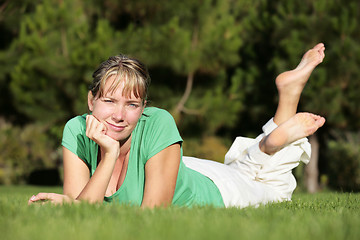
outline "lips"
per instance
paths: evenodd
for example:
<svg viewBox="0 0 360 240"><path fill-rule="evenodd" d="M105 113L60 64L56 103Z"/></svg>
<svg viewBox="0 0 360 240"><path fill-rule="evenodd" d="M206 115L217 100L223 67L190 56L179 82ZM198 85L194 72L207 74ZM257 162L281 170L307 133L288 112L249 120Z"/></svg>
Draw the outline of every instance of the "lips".
<svg viewBox="0 0 360 240"><path fill-rule="evenodd" d="M124 130L126 126L120 126L116 125L106 122L109 128L115 131L120 131Z"/></svg>

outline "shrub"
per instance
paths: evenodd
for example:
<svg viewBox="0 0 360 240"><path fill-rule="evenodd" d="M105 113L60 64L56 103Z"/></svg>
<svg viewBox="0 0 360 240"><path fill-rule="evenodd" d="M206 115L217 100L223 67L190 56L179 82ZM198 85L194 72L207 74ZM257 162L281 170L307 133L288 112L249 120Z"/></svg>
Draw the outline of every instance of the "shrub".
<svg viewBox="0 0 360 240"><path fill-rule="evenodd" d="M46 135L44 127L36 124L30 124L23 127L15 126L0 119L0 184L16 184L25 183L31 172L36 169L49 168L55 168L59 158L59 154L54 147L54 141L47 135Z"/></svg>
<svg viewBox="0 0 360 240"><path fill-rule="evenodd" d="M223 163L224 161L225 154L226 154L229 148L225 145L224 140L218 137L212 136L207 136L209 137L204 137L200 139L196 138L190 139L192 138L186 139L184 139L183 147L184 149L184 155L186 156L190 156L205 159L211 160Z"/></svg>
<svg viewBox="0 0 360 240"><path fill-rule="evenodd" d="M360 191L360 132L333 132L334 139L327 142L327 150L326 157L329 168L329 185L334 188L345 191Z"/></svg>

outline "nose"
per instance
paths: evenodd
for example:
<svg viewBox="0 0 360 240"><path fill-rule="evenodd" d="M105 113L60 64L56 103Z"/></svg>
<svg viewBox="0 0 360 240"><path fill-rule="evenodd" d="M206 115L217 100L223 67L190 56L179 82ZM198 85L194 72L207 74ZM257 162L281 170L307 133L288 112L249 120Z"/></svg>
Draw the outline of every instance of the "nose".
<svg viewBox="0 0 360 240"><path fill-rule="evenodd" d="M114 110L112 114L112 118L114 121L119 122L123 121L126 115L126 110L124 106L116 106L114 109Z"/></svg>

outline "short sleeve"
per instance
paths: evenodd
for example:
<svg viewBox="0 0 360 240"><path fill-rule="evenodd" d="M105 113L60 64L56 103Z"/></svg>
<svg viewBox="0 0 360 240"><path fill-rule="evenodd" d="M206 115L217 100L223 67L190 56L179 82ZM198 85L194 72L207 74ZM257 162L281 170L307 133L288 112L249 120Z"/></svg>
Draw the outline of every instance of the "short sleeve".
<svg viewBox="0 0 360 240"><path fill-rule="evenodd" d="M156 109L158 110L150 114L146 122L145 133L146 137L144 142L146 155L145 156L146 161L158 153L162 150L171 145L177 143L182 143L182 139L177 128L176 124L174 119L170 113L166 111L161 109Z"/></svg>
<svg viewBox="0 0 360 240"><path fill-rule="evenodd" d="M67 122L64 128L62 142L62 146L63 146L72 152L76 155L86 163L89 164L88 159L86 152L86 141L88 140L85 133L86 131L86 117L87 116L83 115L82 116L78 116L73 118Z"/></svg>

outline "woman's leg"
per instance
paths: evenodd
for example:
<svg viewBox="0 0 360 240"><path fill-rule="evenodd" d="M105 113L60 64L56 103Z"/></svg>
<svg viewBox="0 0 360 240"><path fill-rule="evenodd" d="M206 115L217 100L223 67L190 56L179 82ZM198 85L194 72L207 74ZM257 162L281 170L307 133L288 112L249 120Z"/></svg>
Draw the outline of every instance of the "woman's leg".
<svg viewBox="0 0 360 240"><path fill-rule="evenodd" d="M278 90L279 96L279 101L277 109L274 117L274 121L277 125L281 124L292 117L296 114L299 101L301 93L311 74L315 67L322 62L325 56L324 52L325 50L324 44L320 43L305 53L298 66L293 70L285 72L279 75L276 79L276 85Z"/></svg>
<svg viewBox="0 0 360 240"><path fill-rule="evenodd" d="M274 130L270 135L266 136L260 141L259 146L262 151L268 154L273 154L282 148L286 145L299 139L311 135L320 127L324 124L325 119L319 116L307 113L296 114L298 105L302 91L310 76L315 67L322 62L325 56L324 52L325 50L324 44L320 43L313 48L309 50L305 53L298 66L293 70L282 73L276 79L276 84L279 95L279 103L273 120L279 127Z"/></svg>
<svg viewBox="0 0 360 240"><path fill-rule="evenodd" d="M275 153L281 149L285 146L297 140L308 136L314 133L325 123L325 119L322 117L314 114L308 113L298 113L280 125L273 131L262 139L259 144L260 150L270 155Z"/></svg>

